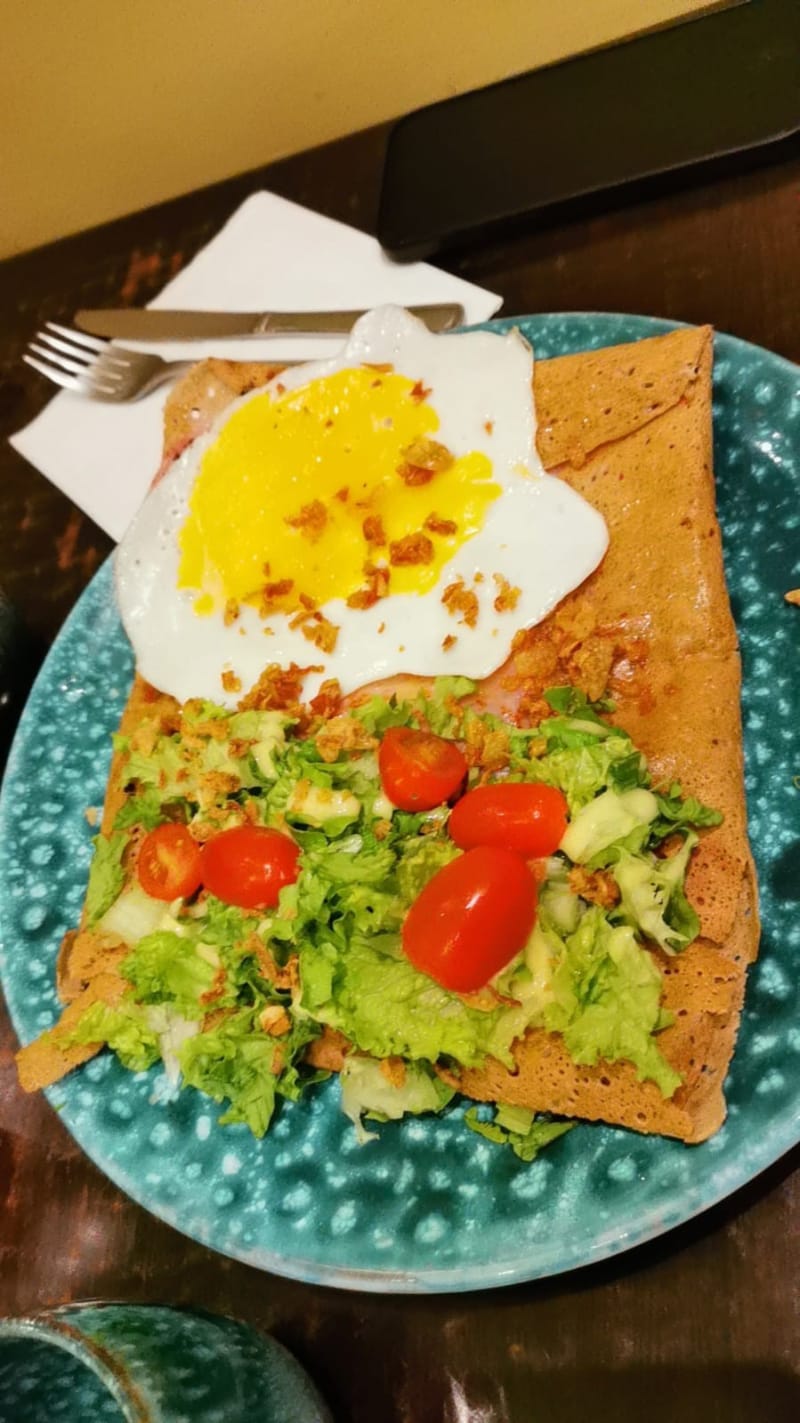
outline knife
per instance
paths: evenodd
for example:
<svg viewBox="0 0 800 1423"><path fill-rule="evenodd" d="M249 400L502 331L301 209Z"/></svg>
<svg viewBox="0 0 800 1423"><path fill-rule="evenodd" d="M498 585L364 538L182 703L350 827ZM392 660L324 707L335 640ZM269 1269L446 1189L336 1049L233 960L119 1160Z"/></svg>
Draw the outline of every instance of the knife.
<svg viewBox="0 0 800 1423"><path fill-rule="evenodd" d="M295 334L333 335L347 333L364 312L357 310L306 312L227 313L211 311L173 311L153 309L108 309L78 310L73 321L81 330L97 336L138 340L183 340ZM464 321L464 308L457 302L407 307L410 312L421 319L430 331L447 331Z"/></svg>

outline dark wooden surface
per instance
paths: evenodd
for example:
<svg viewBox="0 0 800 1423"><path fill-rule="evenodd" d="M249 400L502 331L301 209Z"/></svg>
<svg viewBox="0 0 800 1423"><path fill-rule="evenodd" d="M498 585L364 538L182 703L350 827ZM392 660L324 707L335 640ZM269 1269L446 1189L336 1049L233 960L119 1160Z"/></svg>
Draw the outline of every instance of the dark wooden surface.
<svg viewBox="0 0 800 1423"><path fill-rule="evenodd" d="M725 1203L663 1239L582 1273L504 1291L429 1299L358 1296L284 1281L222 1258L182 1237L131 1203L86 1160L44 1100L24 1098L14 1082L12 1033L3 1015L0 1040L0 1313L21 1313L56 1301L94 1297L190 1303L234 1314L273 1331L305 1363L342 1423L562 1423L680 1419L684 1423L770 1422L800 1418L798 1307L800 1193L793 1154ZM146 301L216 230L248 192L263 186L369 231L375 223L385 132L380 128L0 264L0 584L17 607L16 654L0 694L0 734L7 736L23 687L82 589L110 548L109 539L6 445L4 438L39 410L51 392L19 359L26 341L43 318L69 320L77 306ZM576 223L484 244L448 261L452 270L502 293L508 314L567 309L599 309L641 312L713 324L800 361L800 159L789 158L768 169L710 180Z"/></svg>

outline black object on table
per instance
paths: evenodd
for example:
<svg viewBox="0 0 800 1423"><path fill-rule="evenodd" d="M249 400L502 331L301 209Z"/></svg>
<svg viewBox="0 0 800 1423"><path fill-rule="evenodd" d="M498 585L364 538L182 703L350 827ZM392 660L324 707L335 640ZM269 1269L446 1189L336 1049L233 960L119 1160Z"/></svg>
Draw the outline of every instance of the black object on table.
<svg viewBox="0 0 800 1423"><path fill-rule="evenodd" d="M762 162L783 154L800 136L800 5L797 0L757 0L428 106L398 121L388 141L378 226L379 240L395 258L415 258L460 245L533 216L540 225L587 211L587 205L618 201L622 188L642 193L654 181L686 181L693 166L731 164L740 172L745 151L749 162Z"/></svg>

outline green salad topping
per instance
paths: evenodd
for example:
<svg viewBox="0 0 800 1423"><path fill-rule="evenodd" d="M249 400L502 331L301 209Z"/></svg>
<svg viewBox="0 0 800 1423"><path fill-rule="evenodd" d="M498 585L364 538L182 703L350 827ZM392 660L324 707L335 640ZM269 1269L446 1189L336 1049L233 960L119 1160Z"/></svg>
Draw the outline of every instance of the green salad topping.
<svg viewBox="0 0 800 1423"><path fill-rule="evenodd" d="M342 1104L363 1140L373 1134L366 1124L448 1107L454 1070L481 1065L488 1055L512 1066L514 1041L532 1027L559 1034L576 1064L627 1061L669 1097L681 1082L659 1047L659 1033L670 1021L661 1006L663 978L653 948L678 954L696 937L700 926L683 888L697 829L720 823L720 815L681 793L681 786L653 787L644 758L626 733L607 719L610 702L591 703L574 687L556 687L544 694L551 713L534 728L520 729L465 703L476 687L466 678L445 678L413 702L374 698L346 715L350 732L338 749L328 736L298 735L290 717L277 711L228 712L207 702L185 707L179 731L116 740L125 757L126 795L110 836L97 839L87 895L88 925L129 949L119 969L128 987L115 1007L95 1002L73 1032L72 1041L107 1044L135 1072L161 1061L170 1084L194 1086L226 1107L221 1122L244 1122L258 1137L267 1130L280 1097L293 1099L327 1074L308 1062L309 1045L328 1027L343 1035L351 1046L341 1076ZM571 816L561 847L546 863L535 927L523 951L498 976L484 1002L451 993L412 965L400 945L404 915L432 876L460 852L447 835L448 808L415 814L394 809L382 791L375 745L388 728L421 724L474 748L492 738L501 763L482 778L546 783L564 792ZM200 841L243 819L290 833L300 848L300 874L271 911L236 909L207 893L169 905L150 902L124 869L130 843L166 821L181 821ZM506 1143L525 1161L570 1126L517 1108L499 1107L490 1120L485 1108L470 1108L466 1123L485 1138Z"/></svg>

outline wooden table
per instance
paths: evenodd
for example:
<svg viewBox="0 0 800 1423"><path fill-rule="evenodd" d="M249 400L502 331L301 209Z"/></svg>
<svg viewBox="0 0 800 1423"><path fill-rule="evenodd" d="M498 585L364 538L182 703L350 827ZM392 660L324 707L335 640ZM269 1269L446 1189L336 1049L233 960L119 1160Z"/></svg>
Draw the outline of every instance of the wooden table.
<svg viewBox="0 0 800 1423"><path fill-rule="evenodd" d="M220 1257L178 1234L130 1202L87 1161L45 1101L21 1096L12 1066L13 1035L4 1017L0 1029L0 1313L25 1312L52 1302L95 1297L194 1304L235 1314L275 1333L305 1363L340 1420L355 1423L500 1423L659 1420L766 1423L800 1417L797 1281L800 1276L798 1154L790 1155L722 1205L664 1238L602 1265L556 1279L497 1292L426 1298L361 1296L284 1281ZM446 265L503 295L506 313L593 309L647 313L714 325L800 361L800 159L789 156L771 168L705 181L574 223L473 246ZM1 264L0 299L4 316L0 363L0 436L19 428L44 404L51 390L18 359L29 336L47 318L68 322L77 306L145 302L207 240L248 193L263 186L364 229L374 230L386 130L380 127ZM107 537L3 442L0 446L0 581L22 617L16 679L23 684L111 545Z"/></svg>

